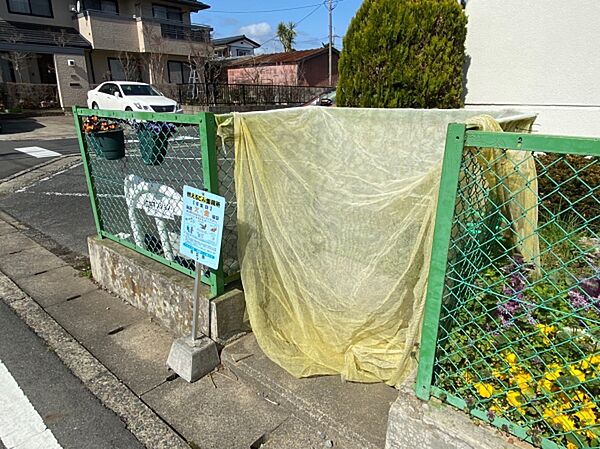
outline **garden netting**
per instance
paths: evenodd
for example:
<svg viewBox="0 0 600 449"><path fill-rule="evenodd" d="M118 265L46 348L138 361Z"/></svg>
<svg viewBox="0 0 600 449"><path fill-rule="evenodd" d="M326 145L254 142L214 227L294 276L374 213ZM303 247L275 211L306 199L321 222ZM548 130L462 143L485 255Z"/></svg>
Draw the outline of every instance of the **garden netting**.
<svg viewBox="0 0 600 449"><path fill-rule="evenodd" d="M232 118L220 117L220 136L233 135L235 142L235 178L238 207L239 248L242 278L250 321L259 345L269 357L296 377L339 373L346 381L383 382L397 386L414 370L425 298L437 194L448 122L463 122L484 113L494 117L483 117L472 121L474 126L492 130L501 122L504 129L518 131L529 130L534 118L520 116L514 111L352 109L311 107L266 112L236 113ZM504 177L498 195L510 195L511 183L521 186L535 177L535 167L526 161L517 168L502 166ZM537 242L522 240L523 253L535 259ZM493 153L480 164L498 164ZM535 193L532 189L533 195L520 204L535 204ZM537 218L528 215L521 223ZM523 214L508 209L507 214Z"/></svg>

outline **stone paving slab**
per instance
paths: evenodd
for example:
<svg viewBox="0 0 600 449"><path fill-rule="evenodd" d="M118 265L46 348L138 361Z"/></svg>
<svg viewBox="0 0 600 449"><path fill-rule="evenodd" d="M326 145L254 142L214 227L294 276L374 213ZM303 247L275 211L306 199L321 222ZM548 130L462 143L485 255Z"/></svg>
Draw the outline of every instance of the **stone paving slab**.
<svg viewBox="0 0 600 449"><path fill-rule="evenodd" d="M42 307L47 308L93 291L98 290L97 286L87 278L81 276L80 272L69 266L63 266L38 275L28 277L19 279L17 283L21 289L34 298Z"/></svg>
<svg viewBox="0 0 600 449"><path fill-rule="evenodd" d="M271 433L266 435L264 443L260 447L260 449L326 449L330 448L341 449L345 449L334 440L331 439L327 434L309 426L296 417L291 417Z"/></svg>
<svg viewBox="0 0 600 449"><path fill-rule="evenodd" d="M296 379L265 356L252 333L225 347L221 354L222 363L236 373L242 380L273 400L280 403L306 422L321 426L345 447L367 449L384 447L388 413L391 405L398 395L397 390L384 384L365 384L342 382L339 376L318 376L310 378Z"/></svg>
<svg viewBox="0 0 600 449"><path fill-rule="evenodd" d="M265 434L271 432L289 417L288 413L275 404L268 402L254 391L235 379L231 374L214 374L204 377L192 385L179 378L166 383L141 397L146 403L168 422L194 447L205 449L250 449L253 444Z"/></svg>
<svg viewBox="0 0 600 449"><path fill-rule="evenodd" d="M8 234L16 233L18 230L14 227L8 223L0 219L0 236L4 236Z"/></svg>
<svg viewBox="0 0 600 449"><path fill-rule="evenodd" d="M88 348L99 360L131 389L139 396L166 381L167 378L173 374L167 367L166 362L174 337L172 334L157 324L147 319L124 328L124 329L116 334L101 336L88 344Z"/></svg>
<svg viewBox="0 0 600 449"><path fill-rule="evenodd" d="M4 235L0 235L0 257L10 257L10 255L18 252L36 247L37 243L24 235L20 233L9 233Z"/></svg>
<svg viewBox="0 0 600 449"><path fill-rule="evenodd" d="M49 314L78 340L87 345L121 328L142 320L146 317L144 313L124 303L105 291L97 290L85 294L75 299L55 305L46 309Z"/></svg>
<svg viewBox="0 0 600 449"><path fill-rule="evenodd" d="M25 250L15 254L0 257L0 270L10 278L16 280L56 268L67 265L66 262L40 246Z"/></svg>

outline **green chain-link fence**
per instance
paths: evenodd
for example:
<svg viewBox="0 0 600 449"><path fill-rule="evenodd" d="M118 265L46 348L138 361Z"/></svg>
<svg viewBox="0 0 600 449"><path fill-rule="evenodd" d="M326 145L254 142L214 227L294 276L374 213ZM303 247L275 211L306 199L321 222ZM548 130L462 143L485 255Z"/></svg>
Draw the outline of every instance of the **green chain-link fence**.
<svg viewBox="0 0 600 449"><path fill-rule="evenodd" d="M450 125L448 135L437 214L416 392L425 401L432 395L543 448L583 449L600 446L600 140L526 134L466 131L464 125ZM536 249L525 254L525 246Z"/></svg>
<svg viewBox="0 0 600 449"><path fill-rule="evenodd" d="M190 276L194 275L194 262L179 254L179 242L183 186L188 185L222 195L227 200L221 258L221 268L204 276L203 281L211 286L213 296L222 293L225 284L239 277L239 265L237 259L237 238L233 148L221 142L216 135L216 122L213 114L184 115L159 113L108 111L73 108L98 235L113 240Z"/></svg>

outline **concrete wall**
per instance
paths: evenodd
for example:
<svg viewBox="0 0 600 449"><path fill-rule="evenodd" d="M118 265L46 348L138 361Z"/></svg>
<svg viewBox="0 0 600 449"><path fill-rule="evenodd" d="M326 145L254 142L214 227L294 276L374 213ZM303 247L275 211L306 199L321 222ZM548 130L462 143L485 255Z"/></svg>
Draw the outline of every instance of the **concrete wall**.
<svg viewBox="0 0 600 449"><path fill-rule="evenodd" d="M137 20L136 27L137 36L132 40L138 43L138 49L142 52L153 52L164 53L172 55L186 56L191 53L196 54L210 54L208 43L196 42L191 42L186 40L168 39L162 37L160 23L149 21Z"/></svg>
<svg viewBox="0 0 600 449"><path fill-rule="evenodd" d="M83 55L71 55L55 54L54 59L58 82L58 88L61 107L65 108L69 108L74 105L85 106L89 87L85 56ZM75 65L69 65L69 60L73 61Z"/></svg>
<svg viewBox="0 0 600 449"><path fill-rule="evenodd" d="M600 71L600 27L596 24L600 14L600 3L596 0L579 0L574 4L560 0L549 0L524 2L520 0L471 0L466 9L469 19L466 49L469 60L466 81L466 105L485 108L492 106L516 106L519 110L540 112L535 130L543 133L600 136L600 90L597 84Z"/></svg>
<svg viewBox="0 0 600 449"><path fill-rule="evenodd" d="M140 47L137 28L135 19L109 14L98 12L89 12L91 13L79 14L77 21L80 34L91 43L93 48L103 50L132 51L139 51Z"/></svg>

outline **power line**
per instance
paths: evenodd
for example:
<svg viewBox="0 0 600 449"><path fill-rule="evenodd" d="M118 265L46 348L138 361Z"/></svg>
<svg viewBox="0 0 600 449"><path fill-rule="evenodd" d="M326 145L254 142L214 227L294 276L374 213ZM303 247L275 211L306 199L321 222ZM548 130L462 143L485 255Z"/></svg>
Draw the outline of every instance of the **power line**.
<svg viewBox="0 0 600 449"><path fill-rule="evenodd" d="M323 6L323 3L321 3L315 6L317 7L314 9L302 18L296 22L294 22L294 26L298 25L311 16L322 6ZM275 36L268 40L262 43L261 42L261 46L266 44L277 39L278 38L275 34Z"/></svg>
<svg viewBox="0 0 600 449"><path fill-rule="evenodd" d="M315 4L302 6L288 8L274 9L269 10L235 11L213 10L209 9L202 12L208 12L230 14L246 14L263 13L280 12L296 10L307 9L312 8L316 6L320 6L324 3Z"/></svg>
<svg viewBox="0 0 600 449"><path fill-rule="evenodd" d="M202 13L210 12L214 13L229 14L247 14L264 13L281 12L297 10L308 9L314 7L320 6L325 4L327 0L323 0L321 3L294 7L277 9L265 10L255 10L247 11L249 10L239 11L211 10L213 9L202 10ZM337 7L337 5L346 0L335 0L335 4L333 8Z"/></svg>

